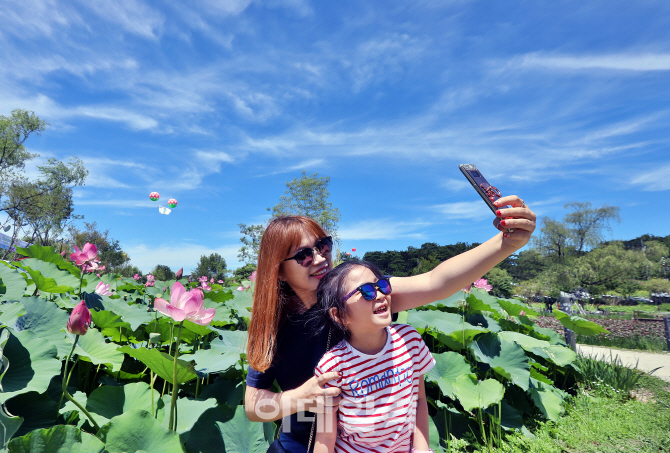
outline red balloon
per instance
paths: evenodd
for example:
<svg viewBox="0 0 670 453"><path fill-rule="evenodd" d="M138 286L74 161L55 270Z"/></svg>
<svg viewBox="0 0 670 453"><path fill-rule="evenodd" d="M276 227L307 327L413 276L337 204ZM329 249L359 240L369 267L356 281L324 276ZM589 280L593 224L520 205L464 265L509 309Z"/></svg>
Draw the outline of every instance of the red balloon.
<svg viewBox="0 0 670 453"><path fill-rule="evenodd" d="M348 256L352 255L348 252L345 254Z"/></svg>
<svg viewBox="0 0 670 453"><path fill-rule="evenodd" d="M352 252L356 252L356 248L352 248Z"/></svg>

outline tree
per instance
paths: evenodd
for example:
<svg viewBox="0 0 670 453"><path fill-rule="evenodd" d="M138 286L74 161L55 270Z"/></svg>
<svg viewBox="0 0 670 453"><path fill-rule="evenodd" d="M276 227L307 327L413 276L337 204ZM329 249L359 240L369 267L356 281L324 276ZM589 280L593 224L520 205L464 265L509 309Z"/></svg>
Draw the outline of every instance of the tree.
<svg viewBox="0 0 670 453"><path fill-rule="evenodd" d="M611 231L610 222L615 221L620 222L620 207L605 205L599 208L591 208L591 203L570 202L563 207L574 210L565 216L564 220L570 231L570 238L572 247L580 254L591 248L595 247L604 241L603 230L607 230Z"/></svg>
<svg viewBox="0 0 670 453"><path fill-rule="evenodd" d="M535 246L546 256L561 259L565 257L569 249L570 231L565 223L546 217L542 218L542 225L539 236L534 239Z"/></svg>
<svg viewBox="0 0 670 453"><path fill-rule="evenodd" d="M14 233L11 243L15 241L19 232L26 228L27 240L45 245L53 245L64 231L69 220L79 217L73 216L72 187L82 185L88 173L80 159L72 158L66 163L53 159L48 159L45 165L37 167L41 175L37 180L31 181L23 174L26 162L38 156L27 151L24 144L31 135L38 135L45 130L48 124L40 119L32 112L17 109L13 111L10 117L0 116L0 211L5 211L14 223Z"/></svg>
<svg viewBox="0 0 670 453"><path fill-rule="evenodd" d="M231 280L239 284L244 280L247 280L252 273L256 270L256 264L246 264L246 265L236 269L233 271L233 275Z"/></svg>
<svg viewBox="0 0 670 453"><path fill-rule="evenodd" d="M241 261L246 263L247 265L252 264L255 266L258 260L258 253L260 245L260 241L265 231L265 226L258 224L254 225L238 224L242 236L239 241L243 244L238 253L238 257Z"/></svg>
<svg viewBox="0 0 670 453"><path fill-rule="evenodd" d="M279 203L272 208L273 217L288 215L304 215L315 220L339 243L339 238L337 232L338 225L340 218L339 210L328 201L329 195L328 186L330 177L319 177L317 173L309 175L303 169L302 176L286 183L287 188L284 195L280 197Z"/></svg>
<svg viewBox="0 0 670 453"><path fill-rule="evenodd" d="M192 273L193 277L197 278L205 275L208 279L214 278L215 281L221 280L225 281L227 269L226 261L222 256L217 253L213 253L208 256L201 256L200 261Z"/></svg>
<svg viewBox="0 0 670 453"><path fill-rule="evenodd" d="M485 276L489 284L493 286L491 293L493 296L505 298L511 298L513 294L512 280L507 271L496 266L488 272Z"/></svg>
<svg viewBox="0 0 670 453"><path fill-rule="evenodd" d="M106 266L108 271L123 274L122 269L129 263L130 259L120 246L119 241L114 239L109 236L109 230L101 231L97 229L97 222L90 223L84 222L85 230L80 230L73 226L70 229L70 236L72 243L81 248L88 242L96 245L101 263Z"/></svg>
<svg viewBox="0 0 670 453"><path fill-rule="evenodd" d="M339 210L328 201L329 195L328 186L330 177L319 177L317 173L308 176L303 169L302 176L286 183L286 193L280 197L279 201L272 209L268 208L273 218L288 215L300 215L309 217L318 222L339 244L339 237L337 233L337 229L340 218ZM248 264L257 263L260 241L267 225L259 224L239 224L240 229L242 246L238 254L239 259Z"/></svg>
<svg viewBox="0 0 670 453"><path fill-rule="evenodd" d="M169 266L165 265L157 264L151 273L155 278L155 280L162 281L174 280L176 276Z"/></svg>

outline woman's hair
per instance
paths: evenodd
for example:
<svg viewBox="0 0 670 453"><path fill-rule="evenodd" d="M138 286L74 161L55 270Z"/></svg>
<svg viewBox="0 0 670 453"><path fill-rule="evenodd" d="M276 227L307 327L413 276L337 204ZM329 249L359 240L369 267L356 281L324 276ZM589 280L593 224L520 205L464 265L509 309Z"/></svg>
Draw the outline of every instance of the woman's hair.
<svg viewBox="0 0 670 453"><path fill-rule="evenodd" d="M248 333L247 358L249 365L258 371L263 372L269 368L275 355L277 342L277 335L281 321L287 308L291 308L292 304L300 304L299 300L288 284L280 280L279 275L285 259L292 249L300 245L305 235L312 235L318 238L328 236L319 224L310 218L302 216L284 216L276 218L269 223L261 239L258 257L257 274L254 292Z"/></svg>
<svg viewBox="0 0 670 453"><path fill-rule="evenodd" d="M317 329L321 326L333 329L337 332L341 332L345 339L350 339L350 333L344 324L335 320L331 315L331 308L335 308L337 314L337 318L345 322L347 318L346 301L342 299L347 295L348 291L347 281L349 273L357 266L365 267L374 273L378 279L384 277L376 265L366 261L346 261L333 270L327 273L320 281L317 291L317 301L318 309L314 316L317 319L326 320L326 323L321 322L320 326L315 322L314 325Z"/></svg>

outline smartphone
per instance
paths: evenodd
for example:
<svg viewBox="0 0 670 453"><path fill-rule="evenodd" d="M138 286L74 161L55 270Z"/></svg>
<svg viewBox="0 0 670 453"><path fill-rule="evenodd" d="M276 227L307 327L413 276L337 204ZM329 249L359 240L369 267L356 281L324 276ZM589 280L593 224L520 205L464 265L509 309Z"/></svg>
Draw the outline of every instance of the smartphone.
<svg viewBox="0 0 670 453"><path fill-rule="evenodd" d="M501 208L494 205L493 202L502 197L500 191L489 183L474 164L462 164L458 166L461 171L494 214Z"/></svg>

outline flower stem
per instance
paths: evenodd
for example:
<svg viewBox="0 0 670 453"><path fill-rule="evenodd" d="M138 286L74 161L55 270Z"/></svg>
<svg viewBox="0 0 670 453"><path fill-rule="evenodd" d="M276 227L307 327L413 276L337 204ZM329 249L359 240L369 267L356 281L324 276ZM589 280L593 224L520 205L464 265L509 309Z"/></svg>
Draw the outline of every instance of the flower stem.
<svg viewBox="0 0 670 453"><path fill-rule="evenodd" d="M66 391L65 390L64 396L82 411L87 417L91 422L96 430L96 432L100 430L99 426L88 411L78 402Z"/></svg>
<svg viewBox="0 0 670 453"><path fill-rule="evenodd" d="M69 383L70 378L74 365L72 368L69 376L67 372L69 362L71 357L73 353L79 338L79 335L76 335L72 348L67 357L65 362L65 366L63 374L62 389L62 394L59 403L58 407L60 411L60 409L64 395L66 392L67 386Z"/></svg>
<svg viewBox="0 0 670 453"><path fill-rule="evenodd" d="M177 362L179 354L179 345L181 333L183 325L183 321L179 323L179 327L177 335L177 339L175 347L174 361L173 370L173 380L172 385L173 385L171 402L169 422L169 430L176 431L176 411L177 395L179 390L179 386L177 378Z"/></svg>

